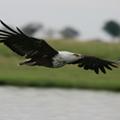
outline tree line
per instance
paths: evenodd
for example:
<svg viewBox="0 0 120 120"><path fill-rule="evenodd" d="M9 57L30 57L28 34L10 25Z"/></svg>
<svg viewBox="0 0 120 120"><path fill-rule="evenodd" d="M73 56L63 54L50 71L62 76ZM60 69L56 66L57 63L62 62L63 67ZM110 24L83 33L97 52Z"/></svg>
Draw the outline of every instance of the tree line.
<svg viewBox="0 0 120 120"><path fill-rule="evenodd" d="M44 32L45 36L49 37L50 38L54 38L54 36L57 32L61 37L66 39L67 37L67 39L72 38L73 39L79 36L80 34L80 32L74 28L69 26L65 27L61 30L58 31L51 28L45 30L43 25L39 23L40 24L36 23L30 23L26 25L25 25L22 27L21 28L23 32L30 36L33 36L37 31L41 31Z"/></svg>
<svg viewBox="0 0 120 120"><path fill-rule="evenodd" d="M51 28L49 29L44 29L44 25L40 23L30 23L28 24L27 24L22 27L21 28L23 32L30 36L32 36L39 31L40 33L40 31L44 33L44 35L48 37L49 38L54 38L54 36L56 33L60 35L61 38L66 39L74 39L81 35L81 31L80 33L77 29L73 28L75 27L67 26L60 30L55 30ZM117 22L113 20L108 20L110 21L105 22L102 28L103 30L113 38L118 38L119 40L120 36L120 24Z"/></svg>

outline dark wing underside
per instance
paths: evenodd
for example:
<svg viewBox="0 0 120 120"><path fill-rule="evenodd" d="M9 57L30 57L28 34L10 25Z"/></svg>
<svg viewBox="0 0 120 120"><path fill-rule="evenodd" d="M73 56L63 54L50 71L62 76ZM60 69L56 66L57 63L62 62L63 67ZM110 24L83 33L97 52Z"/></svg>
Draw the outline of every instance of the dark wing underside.
<svg viewBox="0 0 120 120"><path fill-rule="evenodd" d="M42 39L38 39L31 37L30 37L26 35L25 35L18 27L16 31L11 28L3 22L1 20L1 24L8 30L0 30L0 42L2 42L3 43L13 51L19 55L21 56L25 56L27 58L37 59L42 58L51 58L57 54L58 54L58 52L50 46L43 40Z"/></svg>
<svg viewBox="0 0 120 120"><path fill-rule="evenodd" d="M118 66L116 62L112 62L112 61L105 60L92 56L82 56L79 60L73 63L74 64L78 64L78 66L84 68L86 70L91 70L95 71L96 74L100 73L99 72L100 69L102 71L100 72L106 73L106 69L112 70L112 67L117 68Z"/></svg>

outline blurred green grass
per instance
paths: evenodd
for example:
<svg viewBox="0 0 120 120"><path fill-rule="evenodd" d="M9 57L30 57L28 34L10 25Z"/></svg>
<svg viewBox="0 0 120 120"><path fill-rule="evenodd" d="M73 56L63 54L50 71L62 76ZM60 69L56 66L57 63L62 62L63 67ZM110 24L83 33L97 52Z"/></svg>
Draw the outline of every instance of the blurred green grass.
<svg viewBox="0 0 120 120"><path fill-rule="evenodd" d="M67 65L63 68L53 69L42 67L17 66L18 62L23 60L24 59L20 57L1 44L0 47L0 84L3 85L8 85L25 86L46 87L50 87L71 88L77 88L94 89L98 89L114 90L119 91L120 89L120 71L119 69L115 69L112 71L107 70L107 74L99 73L101 74L97 75L92 71L86 71L77 67L78 66L71 65ZM52 41L48 41L49 44L58 50L67 50L73 52L84 54L93 55L95 55L99 57L114 60L114 59L118 59L120 55L119 56L120 47L120 43L115 44L117 43L110 44L112 43L92 42L84 42L66 41L68 40L60 41L54 41L50 40Z"/></svg>

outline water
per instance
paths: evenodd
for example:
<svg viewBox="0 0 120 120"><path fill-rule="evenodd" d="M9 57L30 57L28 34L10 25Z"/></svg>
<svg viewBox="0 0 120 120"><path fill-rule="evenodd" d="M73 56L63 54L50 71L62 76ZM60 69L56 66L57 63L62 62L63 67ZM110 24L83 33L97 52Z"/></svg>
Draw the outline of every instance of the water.
<svg viewBox="0 0 120 120"><path fill-rule="evenodd" d="M5 87L0 87L0 120L120 120L120 95L119 93L99 91L75 90L71 90L51 89L43 89L25 88Z"/></svg>

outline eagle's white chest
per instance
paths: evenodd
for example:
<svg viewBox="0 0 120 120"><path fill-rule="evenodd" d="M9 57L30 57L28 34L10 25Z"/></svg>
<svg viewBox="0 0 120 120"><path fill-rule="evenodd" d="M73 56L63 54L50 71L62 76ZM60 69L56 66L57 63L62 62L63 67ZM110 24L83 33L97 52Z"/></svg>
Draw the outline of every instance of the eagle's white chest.
<svg viewBox="0 0 120 120"><path fill-rule="evenodd" d="M53 59L53 63L52 61L53 65L54 68L55 66L55 68L64 66L64 65L75 61L79 59L80 57L80 56L75 54L71 52L63 51L59 51L59 55L58 53Z"/></svg>

